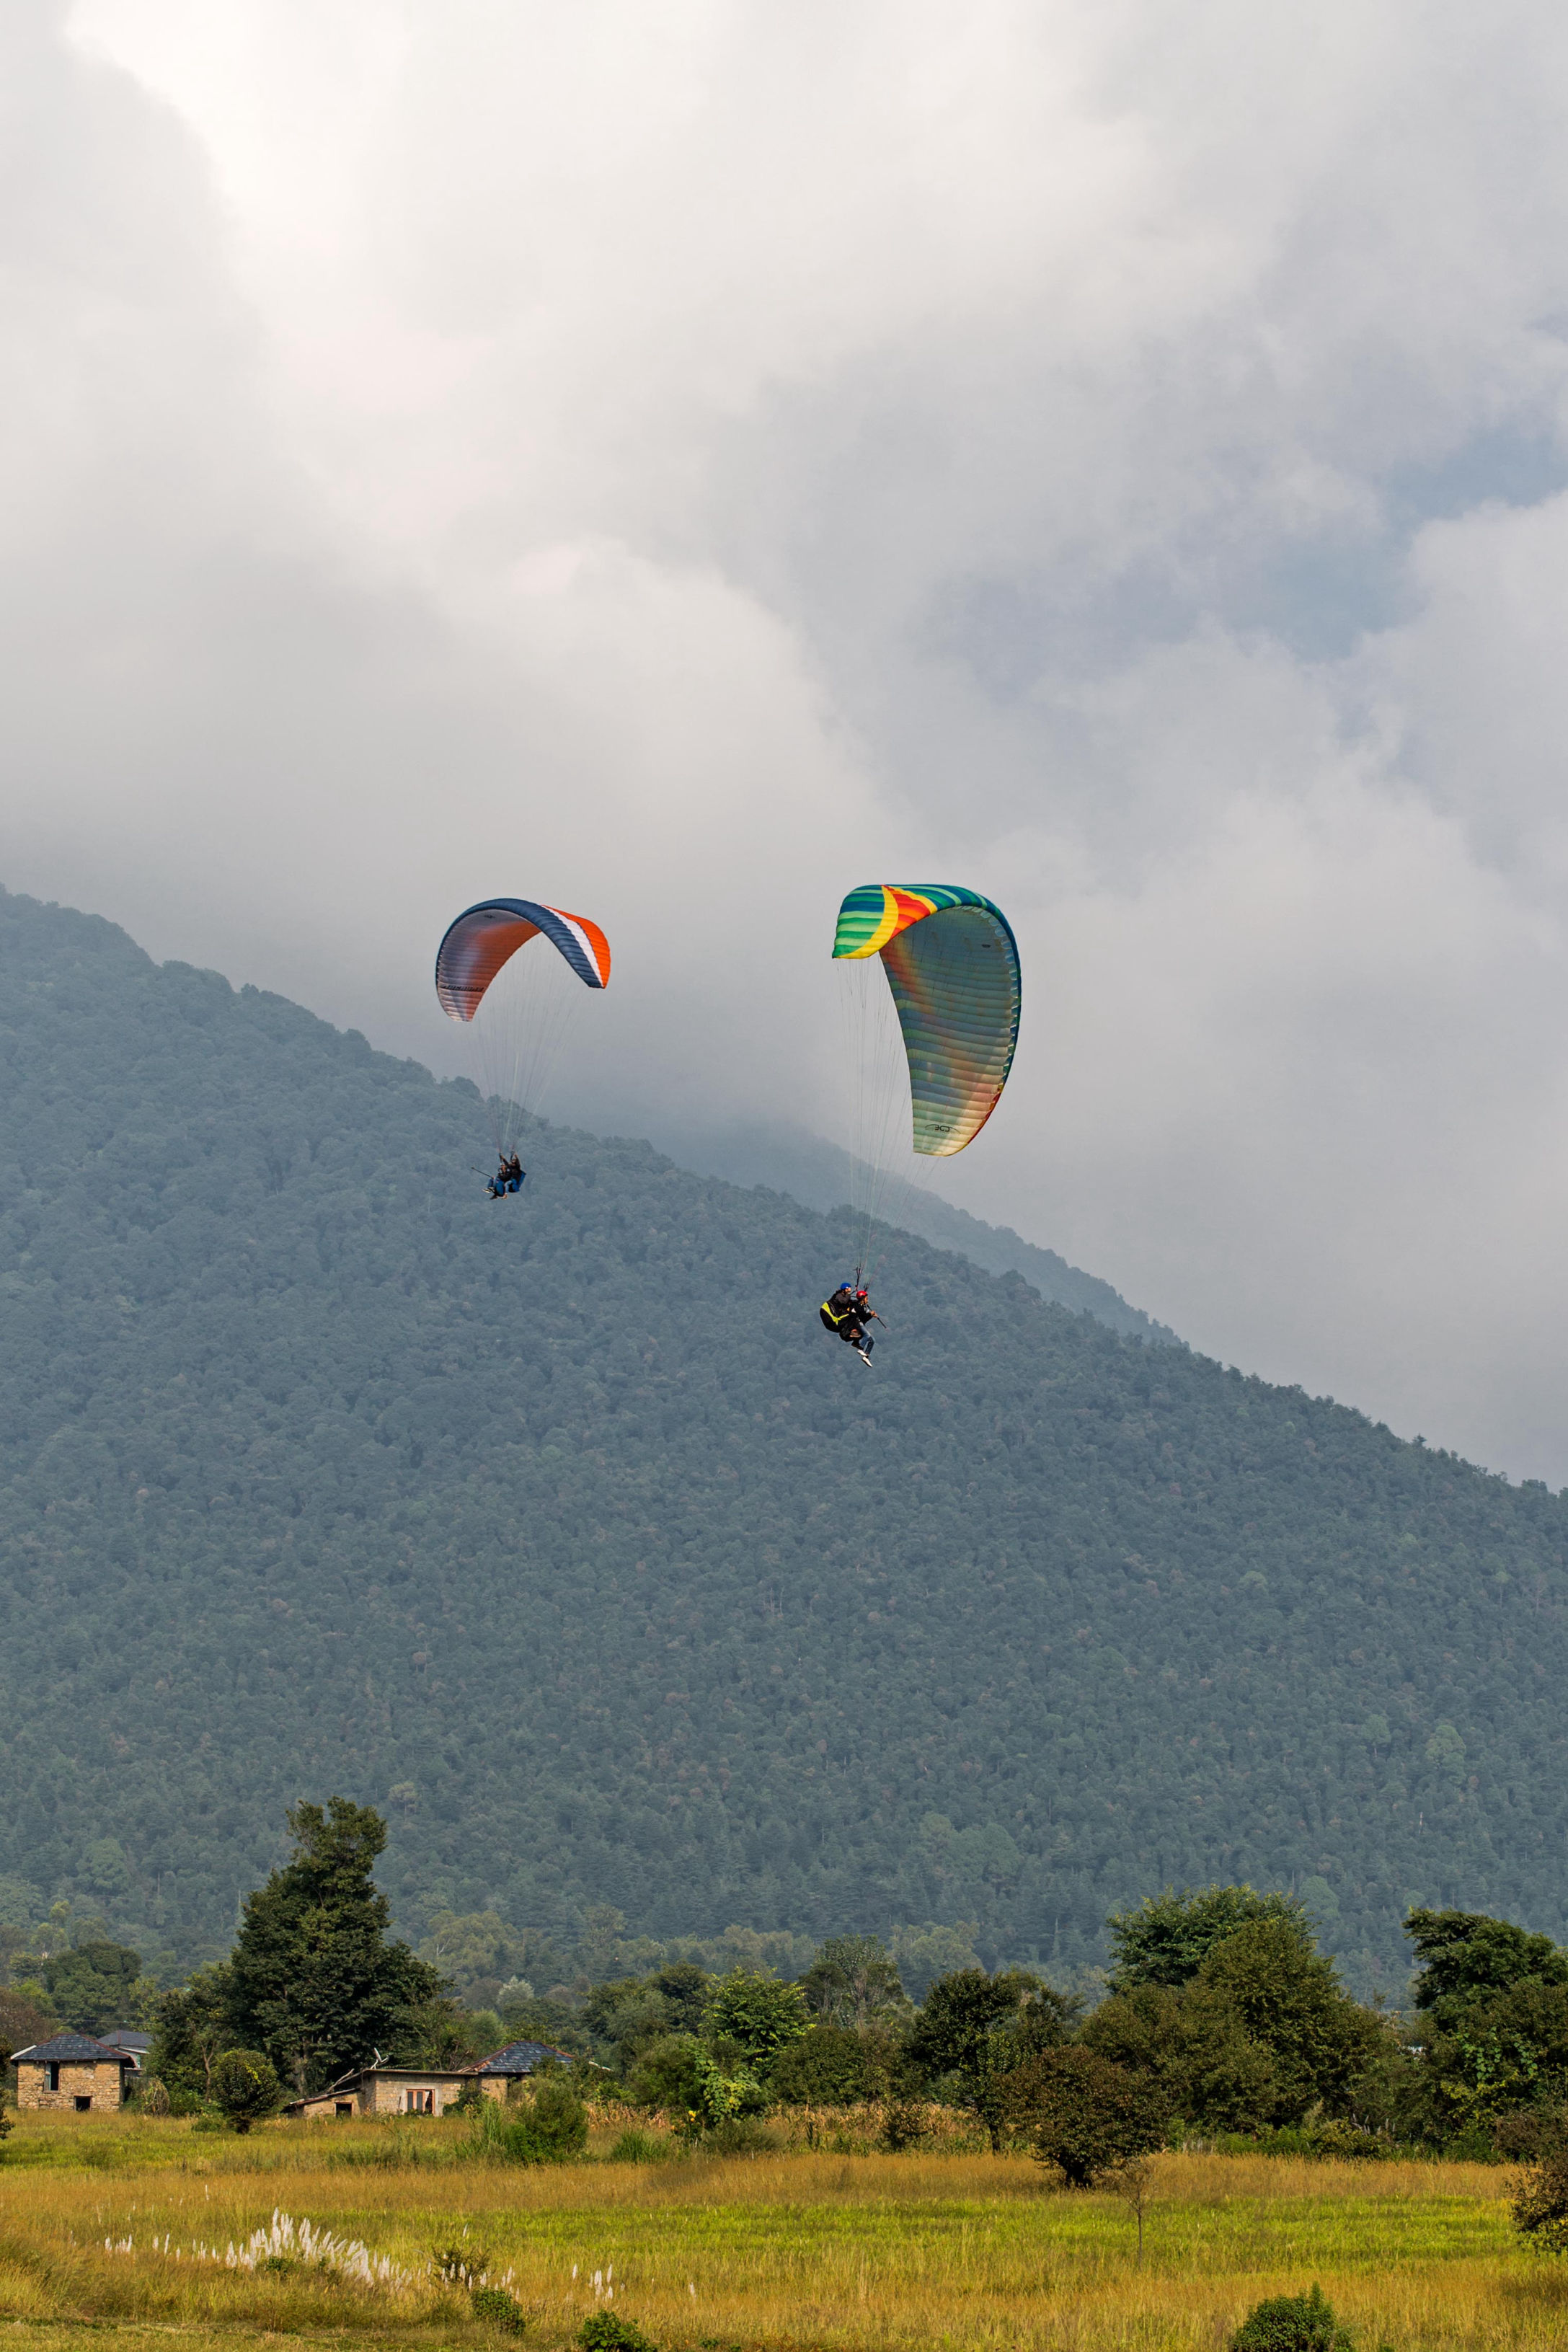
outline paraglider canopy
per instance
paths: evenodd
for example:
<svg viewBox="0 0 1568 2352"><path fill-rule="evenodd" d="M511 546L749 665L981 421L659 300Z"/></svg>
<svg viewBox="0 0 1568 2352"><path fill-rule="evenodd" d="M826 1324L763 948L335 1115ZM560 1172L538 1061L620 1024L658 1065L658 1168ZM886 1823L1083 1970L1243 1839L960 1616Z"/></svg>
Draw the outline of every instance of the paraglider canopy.
<svg viewBox="0 0 1568 2352"><path fill-rule="evenodd" d="M435 990L443 1010L460 1028L465 1058L471 1060L501 1160L511 1158L524 1120L538 1106L589 992L603 992L610 977L611 951L604 931L588 919L530 899L496 898L469 908L450 925L440 942L435 963Z"/></svg>
<svg viewBox="0 0 1568 2352"><path fill-rule="evenodd" d="M607 988L612 957L605 934L590 920L537 902L498 898L470 908L451 924L440 943L435 964L435 992L445 1013L455 1021L471 1022L491 983L517 950L538 936L547 938L588 987Z"/></svg>
<svg viewBox="0 0 1568 2352"><path fill-rule="evenodd" d="M965 1149L989 1118L1005 1086L1016 1046L1021 1007L1021 982L1016 940L1004 915L988 898L957 886L866 885L851 891L841 907L832 953L835 961L856 961L880 956L898 1017L908 1068L915 1152L929 1156L951 1156Z"/></svg>

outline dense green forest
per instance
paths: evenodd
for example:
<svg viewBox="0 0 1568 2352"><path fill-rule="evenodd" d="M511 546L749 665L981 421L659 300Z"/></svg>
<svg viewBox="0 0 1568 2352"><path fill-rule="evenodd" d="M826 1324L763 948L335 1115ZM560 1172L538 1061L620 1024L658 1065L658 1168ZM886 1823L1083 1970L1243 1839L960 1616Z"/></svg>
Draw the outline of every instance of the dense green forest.
<svg viewBox="0 0 1568 2352"><path fill-rule="evenodd" d="M477 1097L271 996L146 956L105 921L0 897L0 1550L5 1581L0 1862L12 1902L69 1900L141 1948L190 1959L227 1948L240 1893L276 1863L287 1804L340 1790L390 1812L385 1884L400 1927L423 1944L433 1914L484 1912L570 1947L595 1903L656 1937L749 1926L810 1936L967 1921L981 1958L1071 1965L1100 1957L1105 1914L1166 1884L1242 1878L1302 1891L1354 1984L1406 1979L1399 1922L1410 1903L1500 1911L1563 1936L1565 1502L1397 1440L1353 1412L1111 1330L912 1236L890 1248L879 1297L892 1328L869 1374L817 1327L815 1305L843 1267L849 1222L680 1171L645 1144L537 1128L522 1198L494 1205L470 1171L486 1139Z"/></svg>
<svg viewBox="0 0 1568 2352"><path fill-rule="evenodd" d="M1091 1314L1114 1330L1164 1343L1176 1339L1176 1333L1129 1305L1111 1285L1074 1266L1055 1252L1029 1243L1009 1228L993 1226L913 1181L899 1203L897 1223L941 1248L956 1251L993 1274L1017 1271L1045 1298ZM742 1123L718 1128L693 1123L653 1139L680 1164L743 1186L767 1185L810 1206L830 1211L846 1197L846 1162L843 1151L798 1125Z"/></svg>

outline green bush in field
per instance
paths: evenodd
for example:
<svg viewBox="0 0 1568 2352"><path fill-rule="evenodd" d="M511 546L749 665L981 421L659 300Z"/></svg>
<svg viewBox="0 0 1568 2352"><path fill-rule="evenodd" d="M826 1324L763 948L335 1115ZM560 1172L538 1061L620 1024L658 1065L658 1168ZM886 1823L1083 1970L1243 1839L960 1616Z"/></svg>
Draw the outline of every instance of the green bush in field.
<svg viewBox="0 0 1568 2352"><path fill-rule="evenodd" d="M1269 2298L1254 2307L1230 2339L1230 2352L1352 2352L1353 2338L1338 2323L1320 2286L1314 2285L1306 2294Z"/></svg>
<svg viewBox="0 0 1568 2352"><path fill-rule="evenodd" d="M633 2323L610 2311L594 2312L583 2324L577 2339L583 2352L656 2352L656 2348L643 2332Z"/></svg>
<svg viewBox="0 0 1568 2352"><path fill-rule="evenodd" d="M273 2114L280 2102L280 2085L275 2070L264 2053L239 2049L225 2052L213 2068L213 2095L226 2120L237 2133L247 2133L255 2122Z"/></svg>
<svg viewBox="0 0 1568 2352"><path fill-rule="evenodd" d="M501 2287L481 2286L471 2290L470 2304L475 2317L512 2334L521 2334L526 2325L526 2315L510 2293Z"/></svg>
<svg viewBox="0 0 1568 2352"><path fill-rule="evenodd" d="M1100 2178L1165 2145L1167 2114L1156 2085L1124 2069L1094 2051L1079 2045L1040 2053L1007 2079L1013 2126L1027 2130L1037 2159L1058 2168L1071 2188L1089 2188Z"/></svg>
<svg viewBox="0 0 1568 2352"><path fill-rule="evenodd" d="M522 2164L565 2163L586 2151L589 2116L584 2104L565 2074L546 2074L538 2078L533 2091L514 2108L504 2108L493 2100L484 2099L473 2112L473 2153Z"/></svg>
<svg viewBox="0 0 1568 2352"><path fill-rule="evenodd" d="M1521 2178L1511 2203L1511 2216L1517 2231L1534 2251L1556 2255L1568 2252L1568 2144L1548 2148Z"/></svg>

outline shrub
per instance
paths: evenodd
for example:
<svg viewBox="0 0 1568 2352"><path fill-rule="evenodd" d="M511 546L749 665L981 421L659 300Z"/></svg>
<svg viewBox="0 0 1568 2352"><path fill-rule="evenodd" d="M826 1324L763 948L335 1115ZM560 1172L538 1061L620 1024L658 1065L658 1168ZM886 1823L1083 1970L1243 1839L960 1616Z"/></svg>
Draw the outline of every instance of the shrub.
<svg viewBox="0 0 1568 2352"><path fill-rule="evenodd" d="M142 2078L137 2086L137 2103L146 2114L157 2116L168 2116L172 2111L172 2104L169 2090L162 2078L154 2074Z"/></svg>
<svg viewBox="0 0 1568 2352"><path fill-rule="evenodd" d="M1230 2352L1351 2352L1353 2338L1338 2323L1320 2286L1314 2285L1306 2294L1269 2298L1254 2307L1230 2339Z"/></svg>
<svg viewBox="0 0 1568 2352"><path fill-rule="evenodd" d="M1514 2227L1532 2249L1542 2253L1558 2254L1568 2252L1568 2146L1560 2145L1546 2150L1518 2183L1511 2208Z"/></svg>
<svg viewBox="0 0 1568 2352"><path fill-rule="evenodd" d="M774 2095L787 2105L851 2106L873 2098L882 2087L880 2068L875 2064L863 2036L853 2028L831 2024L817 2025L779 2053L773 2065L771 2080Z"/></svg>
<svg viewBox="0 0 1568 2352"><path fill-rule="evenodd" d="M703 2097L697 2065L700 2045L695 2036L684 2032L660 2036L643 2047L627 2078L626 2095L632 2103L644 2107L683 2113L699 2108Z"/></svg>
<svg viewBox="0 0 1568 2352"><path fill-rule="evenodd" d="M1316 2157L1364 2160L1383 2160L1396 2153L1394 2143L1383 2135L1371 2132L1346 2119L1329 2117L1316 2120L1308 2126L1306 2135L1311 2152Z"/></svg>
<svg viewBox="0 0 1568 2352"><path fill-rule="evenodd" d="M464 2240L434 2249L431 2259L433 2272L444 2284L474 2289L483 2282L489 2257L486 2249Z"/></svg>
<svg viewBox="0 0 1568 2352"><path fill-rule="evenodd" d="M475 2317L511 2334L521 2334L526 2325L526 2316L522 2308L510 2293L501 2287L479 2286L471 2290L470 2304Z"/></svg>
<svg viewBox="0 0 1568 2352"><path fill-rule="evenodd" d="M259 2052L235 2049L223 2053L213 2065L212 2094L225 2119L239 2133L247 2133L255 2122L275 2112L279 2103L281 2084L268 2058Z"/></svg>
<svg viewBox="0 0 1568 2352"><path fill-rule="evenodd" d="M577 2340L584 2352L656 2352L656 2347L634 2323L611 2311L600 2311L590 2315L583 2323Z"/></svg>
<svg viewBox="0 0 1568 2352"><path fill-rule="evenodd" d="M1157 2089L1147 2081L1081 2044L1044 2052L1004 2079L1009 2121L1029 2133L1037 2160L1058 2167L1071 2188L1090 2188L1096 2179L1165 2144L1166 2116Z"/></svg>
<svg viewBox="0 0 1568 2352"><path fill-rule="evenodd" d="M1513 2111L1499 2116L1491 2129L1494 2151L1504 2159L1533 2164L1568 2141L1568 2111L1559 2106L1543 2105Z"/></svg>
<svg viewBox="0 0 1568 2352"><path fill-rule="evenodd" d="M494 2100L484 2099L473 2112L471 2150L475 2155L522 2164L559 2163L581 2155L586 2150L589 2126L586 2106L566 2076L548 2074L539 2077L532 2095L509 2112Z"/></svg>
<svg viewBox="0 0 1568 2352"><path fill-rule="evenodd" d="M890 2152L898 2153L918 2145L928 2136L928 2122L925 2102L915 2098L894 2096L888 2099L883 2109L881 2136L883 2147Z"/></svg>
<svg viewBox="0 0 1568 2352"><path fill-rule="evenodd" d="M585 2151L588 2138L588 2116L585 2104L565 2074L547 2074L539 2078L530 2103L532 2112L528 2121L548 2161L564 2161Z"/></svg>

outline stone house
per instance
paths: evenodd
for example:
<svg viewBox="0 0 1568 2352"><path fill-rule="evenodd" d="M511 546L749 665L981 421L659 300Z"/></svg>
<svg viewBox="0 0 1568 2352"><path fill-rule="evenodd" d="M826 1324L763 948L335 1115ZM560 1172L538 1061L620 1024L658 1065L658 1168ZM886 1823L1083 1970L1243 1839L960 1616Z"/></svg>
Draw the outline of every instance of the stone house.
<svg viewBox="0 0 1568 2352"><path fill-rule="evenodd" d="M68 2031L15 2053L13 2062L17 2074L17 2108L63 2112L118 2110L123 2103L125 2076L137 2071L137 2059L130 2051Z"/></svg>
<svg viewBox="0 0 1568 2352"><path fill-rule="evenodd" d="M483 2096L505 2100L511 2084L532 2074L540 2065L549 2061L570 2063L570 2053L533 2041L514 2042L465 2071L465 2079L475 2080Z"/></svg>
<svg viewBox="0 0 1568 2352"><path fill-rule="evenodd" d="M323 2092L291 2102L283 2111L290 2117L318 2119L369 2115L419 2114L437 2116L457 2102L467 2078L461 2071L395 2068L377 2063L348 2073Z"/></svg>
<svg viewBox="0 0 1568 2352"><path fill-rule="evenodd" d="M325 2091L291 2102L284 2111L289 2117L327 2120L351 2116L419 2114L438 2116L457 2103L469 2084L476 2085L482 2095L504 2099L510 2083L531 2073L545 2060L565 2060L569 2054L536 2042L512 2042L475 2066L454 2070L398 2068L379 2061L345 2074Z"/></svg>

